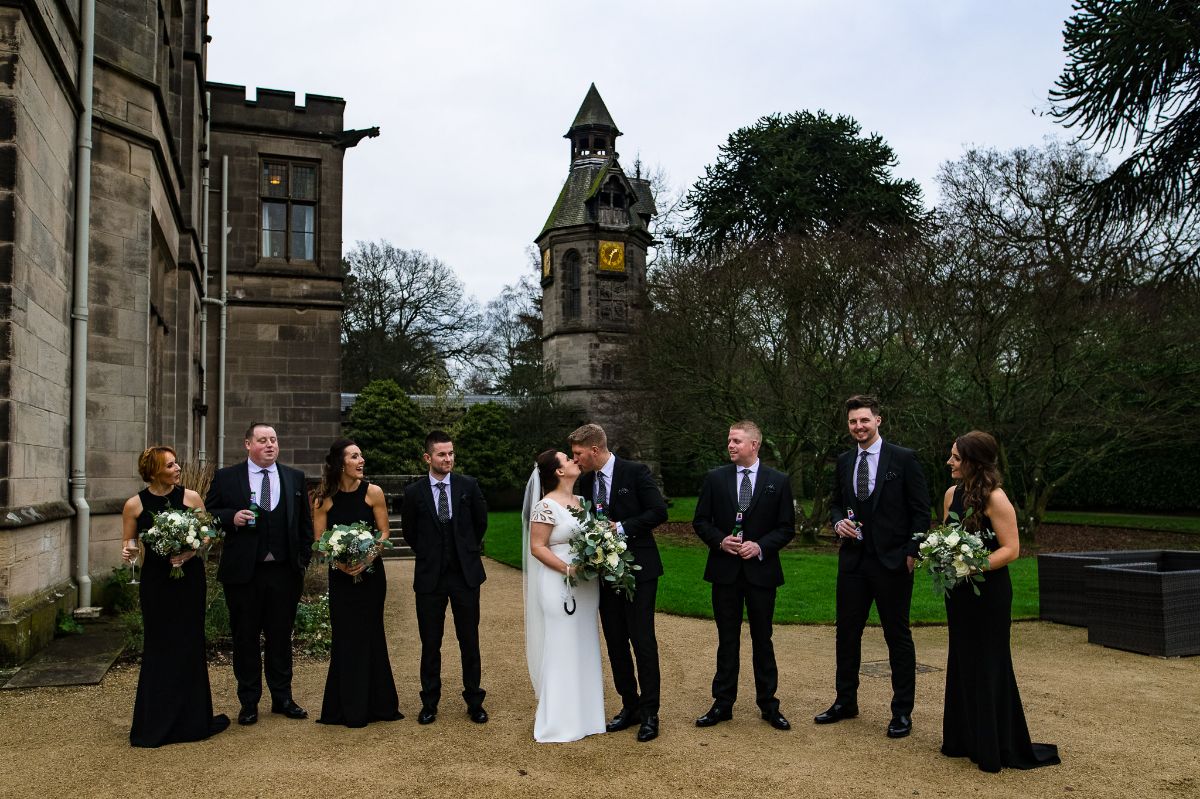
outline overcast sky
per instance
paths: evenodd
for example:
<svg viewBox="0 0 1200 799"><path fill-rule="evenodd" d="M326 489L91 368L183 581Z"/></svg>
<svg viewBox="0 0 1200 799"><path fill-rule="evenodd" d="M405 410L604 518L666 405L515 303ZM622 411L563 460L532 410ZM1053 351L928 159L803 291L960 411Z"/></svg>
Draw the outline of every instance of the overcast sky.
<svg viewBox="0 0 1200 799"><path fill-rule="evenodd" d="M819 109L850 115L891 144L900 159L895 174L920 181L929 206L937 201L934 179L940 163L958 158L968 146L1014 147L1040 144L1046 135L1068 136L1045 116L1047 94L1064 65L1061 30L1072 9L1069 0L743 0L592 0L517 0L511 2L328 0L210 0L209 80L261 87L343 97L346 129L381 126L381 136L348 151L345 163L344 252L358 241L386 239L400 247L422 249L452 266L473 296L485 302L529 268L525 250L539 232L567 175L569 156L565 134L592 81L624 135L617 141L622 163L630 172L635 157L664 171L674 187L686 188L714 161L728 134L768 113Z"/></svg>

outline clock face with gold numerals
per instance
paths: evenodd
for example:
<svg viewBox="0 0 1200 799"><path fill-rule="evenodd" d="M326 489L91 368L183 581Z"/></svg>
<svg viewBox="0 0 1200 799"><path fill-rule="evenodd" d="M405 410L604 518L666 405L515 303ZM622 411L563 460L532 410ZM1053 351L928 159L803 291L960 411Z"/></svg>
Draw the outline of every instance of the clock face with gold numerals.
<svg viewBox="0 0 1200 799"><path fill-rule="evenodd" d="M551 253L549 248L542 251L542 274L543 278L550 276L551 270Z"/></svg>
<svg viewBox="0 0 1200 799"><path fill-rule="evenodd" d="M625 247L624 242L599 241L599 267L601 271L625 272Z"/></svg>

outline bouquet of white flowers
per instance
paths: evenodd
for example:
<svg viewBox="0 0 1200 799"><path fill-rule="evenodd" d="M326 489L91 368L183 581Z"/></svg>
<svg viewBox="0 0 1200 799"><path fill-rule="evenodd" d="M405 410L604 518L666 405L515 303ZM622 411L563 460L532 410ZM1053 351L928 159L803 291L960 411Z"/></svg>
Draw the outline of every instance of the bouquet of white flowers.
<svg viewBox="0 0 1200 799"><path fill-rule="evenodd" d="M197 551L203 556L222 535L219 524L215 518L206 511L186 507L181 509L168 508L153 515L153 525L140 536L142 543L149 549L166 558L189 551ZM182 578L184 573L181 566L173 566L170 573L171 578Z"/></svg>
<svg viewBox="0 0 1200 799"><path fill-rule="evenodd" d="M569 508L570 512L580 524L580 529L569 542L574 559L575 576L565 578L570 586L578 582L600 578L609 583L614 590L631 599L637 587L633 572L640 569L640 565L635 564L624 534L616 531L608 518L600 511L592 513L592 504L584 500L580 508Z"/></svg>
<svg viewBox="0 0 1200 799"><path fill-rule="evenodd" d="M915 534L914 538L920 541L918 558L915 568L927 571L931 575L933 591L944 596L959 583L968 582L976 595L981 594L978 585L983 579L982 572L989 567L989 550L984 540L995 536L991 531L972 533L965 530L962 523L971 513L970 508L961 520L956 513L951 512L947 522L924 532Z"/></svg>
<svg viewBox="0 0 1200 799"><path fill-rule="evenodd" d="M353 567L372 558L385 548L391 548L394 544L389 540L380 538L381 533L364 522L356 522L348 525L341 524L330 526L313 545L313 549L321 560ZM354 576L353 580L356 584L362 580L361 573ZM366 571L373 571L373 563L367 566Z"/></svg>

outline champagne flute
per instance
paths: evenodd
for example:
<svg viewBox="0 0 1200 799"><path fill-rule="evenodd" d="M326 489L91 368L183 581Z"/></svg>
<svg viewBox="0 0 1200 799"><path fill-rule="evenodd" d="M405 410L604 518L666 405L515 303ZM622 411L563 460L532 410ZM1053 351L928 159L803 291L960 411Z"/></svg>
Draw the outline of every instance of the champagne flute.
<svg viewBox="0 0 1200 799"><path fill-rule="evenodd" d="M140 548L135 548L129 561L130 575L129 585L136 585L140 584L140 580L138 578L138 569L137 571L140 553Z"/></svg>

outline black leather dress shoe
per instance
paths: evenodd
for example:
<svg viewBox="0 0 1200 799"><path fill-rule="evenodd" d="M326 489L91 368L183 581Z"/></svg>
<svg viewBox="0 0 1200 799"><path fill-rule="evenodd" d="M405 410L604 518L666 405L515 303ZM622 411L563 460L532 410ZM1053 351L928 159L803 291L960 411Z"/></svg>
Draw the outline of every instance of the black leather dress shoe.
<svg viewBox="0 0 1200 799"><path fill-rule="evenodd" d="M272 713L283 715L291 719L302 719L307 718L308 714L306 710L298 705L293 700L289 699L284 702L272 705Z"/></svg>
<svg viewBox="0 0 1200 799"><path fill-rule="evenodd" d="M767 721L776 729L785 731L791 729L790 722L777 710L772 713L763 713L762 718Z"/></svg>
<svg viewBox="0 0 1200 799"><path fill-rule="evenodd" d="M645 718L642 722L637 733L637 740L640 742L648 742L658 737L659 731L659 719L657 715L652 715Z"/></svg>
<svg viewBox="0 0 1200 799"><path fill-rule="evenodd" d="M906 715L901 715L893 718L890 722L887 728L887 737L892 738L900 738L908 736L911 732L912 728L912 722L910 717Z"/></svg>
<svg viewBox="0 0 1200 799"><path fill-rule="evenodd" d="M606 725L606 731L610 733L621 731L638 724L638 714L636 710L628 708L622 708L622 710L611 719Z"/></svg>
<svg viewBox="0 0 1200 799"><path fill-rule="evenodd" d="M732 716L732 709L724 707L714 704L707 713L696 719L695 724L699 727L707 727L715 725L721 722L731 720Z"/></svg>
<svg viewBox="0 0 1200 799"><path fill-rule="evenodd" d="M419 724L424 725L432 723L436 718L436 709L428 708L422 708L418 716L417 720Z"/></svg>
<svg viewBox="0 0 1200 799"><path fill-rule="evenodd" d="M237 717L237 721L239 725L251 725L256 723L258 719L258 711L256 706L242 706Z"/></svg>
<svg viewBox="0 0 1200 799"><path fill-rule="evenodd" d="M830 708L814 717L814 722L818 724L829 724L837 722L844 719L855 718L858 714L858 709L856 705L846 705L835 703Z"/></svg>
<svg viewBox="0 0 1200 799"><path fill-rule="evenodd" d="M489 719L487 712L481 707L468 710L468 716L472 722L479 724L487 723Z"/></svg>

